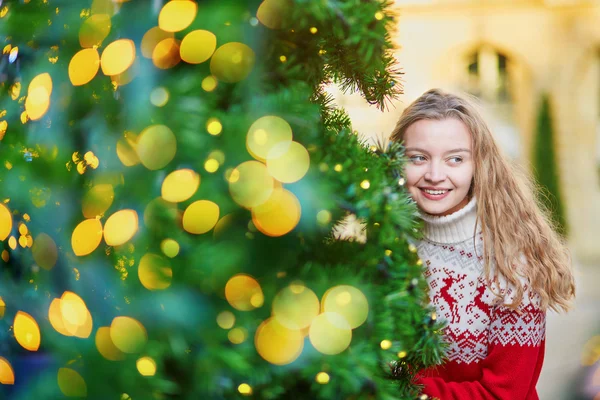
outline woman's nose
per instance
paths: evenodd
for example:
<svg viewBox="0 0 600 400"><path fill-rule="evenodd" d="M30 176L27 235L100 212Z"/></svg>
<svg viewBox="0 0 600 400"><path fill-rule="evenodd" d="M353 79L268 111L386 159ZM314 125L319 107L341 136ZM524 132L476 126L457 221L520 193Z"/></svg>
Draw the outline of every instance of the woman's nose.
<svg viewBox="0 0 600 400"><path fill-rule="evenodd" d="M425 179L429 181L435 182L439 182L445 180L445 175L446 175L442 167L439 166L432 163L429 168L425 175Z"/></svg>

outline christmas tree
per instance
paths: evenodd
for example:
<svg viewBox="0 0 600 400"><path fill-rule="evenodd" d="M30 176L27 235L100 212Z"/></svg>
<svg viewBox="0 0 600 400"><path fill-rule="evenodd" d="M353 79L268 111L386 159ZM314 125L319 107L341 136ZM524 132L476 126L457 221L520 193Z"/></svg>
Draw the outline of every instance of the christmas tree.
<svg viewBox="0 0 600 400"><path fill-rule="evenodd" d="M418 370L442 362L441 324L428 304L423 269L412 241L419 233L415 206L404 189L402 146L396 143L369 146L353 132L346 112L336 107L325 88L334 82L347 91L358 91L374 106L383 109L402 92L389 33L396 21L388 1L347 0L342 2L301 0L229 1L20 0L0 3L0 35L3 49L0 61L0 239L3 247L0 286L0 391L13 399L81 397L109 399L226 398L357 398L416 399L420 391L411 381ZM334 232L351 215L361 222L361 237L342 238Z"/></svg>

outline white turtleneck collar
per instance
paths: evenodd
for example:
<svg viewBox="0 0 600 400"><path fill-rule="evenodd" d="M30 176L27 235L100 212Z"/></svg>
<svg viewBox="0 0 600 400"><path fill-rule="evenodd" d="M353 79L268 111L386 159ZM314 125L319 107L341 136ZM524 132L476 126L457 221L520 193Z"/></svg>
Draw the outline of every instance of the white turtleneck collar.
<svg viewBox="0 0 600 400"><path fill-rule="evenodd" d="M419 217L424 220L425 224L424 229L424 236L429 240L433 242L448 244L461 242L473 238L475 234L474 230L477 218L477 208L475 195L473 196L467 205L455 212L446 216L438 216L425 213L419 210ZM481 225L477 225L479 230Z"/></svg>

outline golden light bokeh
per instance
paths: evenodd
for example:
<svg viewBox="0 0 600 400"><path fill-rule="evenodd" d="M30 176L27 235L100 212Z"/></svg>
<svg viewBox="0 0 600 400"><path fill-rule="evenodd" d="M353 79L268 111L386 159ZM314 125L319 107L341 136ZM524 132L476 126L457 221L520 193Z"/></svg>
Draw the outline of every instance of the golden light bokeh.
<svg viewBox="0 0 600 400"><path fill-rule="evenodd" d="M97 184L90 189L84 196L82 200L82 209L83 215L87 218L95 218L103 215L109 209L113 202L114 198L114 190L112 184Z"/></svg>
<svg viewBox="0 0 600 400"><path fill-rule="evenodd" d="M118 349L114 344L110 336L110 327L101 327L96 331L95 342L96 346L100 354L106 359L112 361L116 361L121 360L125 358L125 354Z"/></svg>
<svg viewBox="0 0 600 400"><path fill-rule="evenodd" d="M17 241L15 237L13 236L11 236L8 241L9 247L13 250L15 250L17 246Z"/></svg>
<svg viewBox="0 0 600 400"><path fill-rule="evenodd" d="M58 250L56 244L52 238L45 233L39 233L36 237L33 243L32 248L32 252L33 258L37 265L47 270L52 269L56 263L58 259Z"/></svg>
<svg viewBox="0 0 600 400"><path fill-rule="evenodd" d="M202 88L207 92L212 92L218 86L218 82L216 78L214 76L210 75L203 79L202 84Z"/></svg>
<svg viewBox="0 0 600 400"><path fill-rule="evenodd" d="M168 69L173 67L178 64L181 60L180 53L180 44L178 40L174 38L166 38L159 42L155 47L153 51L152 56L153 63L157 68L162 69Z"/></svg>
<svg viewBox="0 0 600 400"><path fill-rule="evenodd" d="M107 14L93 14L82 23L79 32L79 41L82 48L89 48L101 46L102 42L109 35L111 28L111 17Z"/></svg>
<svg viewBox="0 0 600 400"><path fill-rule="evenodd" d="M223 329L230 329L234 326L235 322L235 317L233 313L229 311L222 311L224 312L219 313L216 320L219 327Z"/></svg>
<svg viewBox="0 0 600 400"><path fill-rule="evenodd" d="M302 352L304 345L304 337L300 330L291 330L282 325L274 318L270 318L260 324L256 331L254 341L256 349L260 356L271 364L280 365L284 365L289 364L298 358Z"/></svg>
<svg viewBox="0 0 600 400"><path fill-rule="evenodd" d="M288 11L289 13L290 7L294 4L287 0L265 0L260 5L257 11L256 17L263 25L271 29L279 29L283 28L285 22L284 17Z"/></svg>
<svg viewBox="0 0 600 400"><path fill-rule="evenodd" d="M233 214L229 214L224 216L219 220L215 226L213 233L213 237L218 238L220 238L228 229L231 225L234 219L234 218Z"/></svg>
<svg viewBox="0 0 600 400"><path fill-rule="evenodd" d="M118 246L123 244L130 240L134 236L138 229L138 215L136 211L128 209L118 211L113 214L106 220L104 228L104 238L107 245L112 246Z"/></svg>
<svg viewBox="0 0 600 400"><path fill-rule="evenodd" d="M67 330L63 321L63 318L61 310L61 299L56 298L50 303L48 314L49 320L53 328L59 333L65 336L73 336L73 334Z"/></svg>
<svg viewBox="0 0 600 400"><path fill-rule="evenodd" d="M245 274L238 274L229 279L225 287L225 296L230 305L234 308L241 311L250 311L263 305L264 301L264 297L261 286L256 279L249 275Z"/></svg>
<svg viewBox="0 0 600 400"><path fill-rule="evenodd" d="M118 140L117 142L116 149L117 155L120 161L127 167L136 165L140 163L140 160L137 154L137 138L130 134L125 137Z"/></svg>
<svg viewBox="0 0 600 400"><path fill-rule="evenodd" d="M315 378L316 382L320 383L321 384L325 384L329 383L330 379L330 375L325 372L319 372L316 376Z"/></svg>
<svg viewBox="0 0 600 400"><path fill-rule="evenodd" d="M149 170L157 170L162 168L172 161L175 156L177 148L177 143L176 138L172 131L165 125L153 125L148 127L139 135L136 148L138 156L142 164Z"/></svg>
<svg viewBox="0 0 600 400"><path fill-rule="evenodd" d="M339 314L331 312L326 312L319 315L313 320L309 329L309 338L311 343L316 350L324 354L333 355L343 352L350 344L352 337L352 331L349 324L343 316Z"/></svg>
<svg viewBox="0 0 600 400"><path fill-rule="evenodd" d="M221 81L231 83L236 83L246 78L252 71L255 61L255 54L253 50L245 44L237 42L230 42L219 47L212 56L210 66L211 74Z"/></svg>
<svg viewBox="0 0 600 400"><path fill-rule="evenodd" d="M238 392L243 395L248 396L252 394L253 393L252 390L251 386L246 383L243 383L238 386Z"/></svg>
<svg viewBox="0 0 600 400"><path fill-rule="evenodd" d="M115 7L113 1L114 0L93 0L90 10L92 15L99 14L105 14L110 16L114 15L115 11Z"/></svg>
<svg viewBox="0 0 600 400"><path fill-rule="evenodd" d="M211 230L218 222L220 213L219 206L213 202L206 200L201 200L194 202L188 206L183 215L183 227L185 231L194 234L203 234Z"/></svg>
<svg viewBox="0 0 600 400"><path fill-rule="evenodd" d="M0 384L7 385L13 385L15 381L15 377L13 368L9 361L3 357L0 357Z"/></svg>
<svg viewBox="0 0 600 400"><path fill-rule="evenodd" d="M282 325L289 329L296 330L304 329L309 326L314 318L318 315L320 310L318 298L314 292L306 286L297 284L293 284L282 289L275 297L273 301L273 317Z"/></svg>
<svg viewBox="0 0 600 400"><path fill-rule="evenodd" d="M172 172L164 178L161 188L161 195L164 200L176 203L185 201L192 197L197 190L200 184L200 175L191 169L181 169Z"/></svg>
<svg viewBox="0 0 600 400"><path fill-rule="evenodd" d="M272 176L279 181L285 183L291 183L296 182L306 175L310 165L310 157L308 152L304 146L296 141L289 143L277 143L269 152L267 158L267 169Z"/></svg>
<svg viewBox="0 0 600 400"><path fill-rule="evenodd" d="M147 31L144 35L142 39L141 46L141 51L143 56L151 60L156 45L165 39L174 37L174 33L170 32L166 32L158 27L153 27Z"/></svg>
<svg viewBox="0 0 600 400"><path fill-rule="evenodd" d="M41 341L41 333L38 324L32 316L22 311L18 311L14 319L13 327L14 329L14 335L17 342L25 349L31 351L38 351Z"/></svg>
<svg viewBox="0 0 600 400"><path fill-rule="evenodd" d="M100 67L100 57L96 48L87 48L82 50L81 50L74 55L69 64L68 71L70 81L75 86L80 86L89 83L96 75Z"/></svg>
<svg viewBox="0 0 600 400"><path fill-rule="evenodd" d="M217 41L216 37L212 32L205 30L196 30L187 34L182 40L180 48L180 55L182 60L191 64L197 64L205 62L212 56L216 49Z"/></svg>
<svg viewBox="0 0 600 400"><path fill-rule="evenodd" d="M142 324L133 318L122 316L118 316L113 319L110 328L110 337L115 346L124 353L138 353L142 351L147 341L147 335L146 330Z"/></svg>
<svg viewBox="0 0 600 400"><path fill-rule="evenodd" d="M158 20L158 24L161 29L167 32L178 32L188 27L193 21L196 16L198 9L198 5L193 1L170 1L164 5L160 12Z"/></svg>
<svg viewBox="0 0 600 400"><path fill-rule="evenodd" d="M150 95L150 101L154 106L158 107L162 107L167 104L167 103L169 99L169 93L167 89L161 86L162 87L157 87L153 89Z"/></svg>
<svg viewBox="0 0 600 400"><path fill-rule="evenodd" d="M49 73L41 73L34 77L30 83L28 87L28 96L33 91L39 88L43 88L45 92L49 95L51 94L53 89L53 85L51 77Z"/></svg>
<svg viewBox="0 0 600 400"><path fill-rule="evenodd" d="M229 191L234 201L245 208L250 208L258 206L268 200L272 193L274 188L274 183L273 179L268 172L265 165L257 161L248 161L241 164L233 170L229 178Z"/></svg>
<svg viewBox="0 0 600 400"><path fill-rule="evenodd" d="M0 203L0 240L4 240L10 235L12 228L13 223L12 220L12 216L10 211L4 204Z"/></svg>
<svg viewBox="0 0 600 400"><path fill-rule="evenodd" d="M136 53L135 49L135 45L133 41L129 39L118 39L106 46L101 56L101 65L102 71L105 75L110 76L118 75L126 71L134 62Z"/></svg>
<svg viewBox="0 0 600 400"><path fill-rule="evenodd" d="M279 188L274 190L268 200L262 204L252 208L252 220L257 229L262 233L268 236L277 237L287 234L295 228L300 220L301 214L301 206L299 201L295 195L286 189Z"/></svg>
<svg viewBox="0 0 600 400"><path fill-rule="evenodd" d="M215 136L219 135L222 131L223 127L220 121L216 118L209 118L206 124L206 128L209 134Z"/></svg>
<svg viewBox="0 0 600 400"><path fill-rule="evenodd" d="M0 318L1 320L4 316L6 308L6 305L4 301L0 295ZM4 256L5 253L7 253L6 250L3 250L2 255ZM3 258L4 260L4 257Z"/></svg>
<svg viewBox="0 0 600 400"><path fill-rule="evenodd" d="M326 226L331 222L332 216L331 212L327 210L322 210L317 213L316 220L317 218L317 223L322 226Z"/></svg>
<svg viewBox="0 0 600 400"><path fill-rule="evenodd" d="M102 223L97 219L86 219L77 225L73 232L71 240L71 244L74 254L78 256L84 256L93 252L101 243L103 234Z"/></svg>
<svg viewBox="0 0 600 400"><path fill-rule="evenodd" d="M292 128L284 119L276 116L265 116L258 119L250 126L246 139L246 147L250 154L256 159L260 161L266 161L269 153L274 146L281 144L289 145L292 141Z"/></svg>
<svg viewBox="0 0 600 400"><path fill-rule="evenodd" d="M30 89L27 96L25 103L25 110L28 116L32 120L38 120L43 117L48 110L50 105L50 97L51 93L43 86L38 86L32 89L30 84Z"/></svg>
<svg viewBox="0 0 600 400"><path fill-rule="evenodd" d="M148 253L141 258L138 268L138 276L140 281L144 287L150 290L162 290L167 288L170 286L172 278L172 269L167 259L159 255Z"/></svg>
<svg viewBox="0 0 600 400"><path fill-rule="evenodd" d="M247 339L248 335L247 331L243 328L238 327L231 329L228 333L228 338L232 344L240 344L244 342Z"/></svg>
<svg viewBox="0 0 600 400"><path fill-rule="evenodd" d="M58 372L58 385L61 391L65 396L70 397L87 397L87 386L83 378L79 373L72 369L68 368L60 368Z"/></svg>
<svg viewBox="0 0 600 400"><path fill-rule="evenodd" d="M157 368L156 363L151 357L140 357L136 362L136 366L139 373L143 376L154 376Z"/></svg>
<svg viewBox="0 0 600 400"><path fill-rule="evenodd" d="M381 341L380 344L381 349L386 350L390 349L392 347L392 343L391 341L386 339Z"/></svg>
<svg viewBox="0 0 600 400"><path fill-rule="evenodd" d="M62 315L63 323L79 326L84 324L87 317L87 308L85 303L81 297L74 293L66 290L61 297L60 302L60 310Z"/></svg>
<svg viewBox="0 0 600 400"><path fill-rule="evenodd" d="M162 241L160 246L162 251L167 257L172 258L176 257L178 254L180 250L180 246L178 242L172 239L168 238Z"/></svg>
<svg viewBox="0 0 600 400"><path fill-rule="evenodd" d="M322 311L337 313L343 316L347 321L353 330L364 323L368 317L369 307L367 299L361 291L355 287L347 285L341 285L328 289L323 296L322 301Z"/></svg>

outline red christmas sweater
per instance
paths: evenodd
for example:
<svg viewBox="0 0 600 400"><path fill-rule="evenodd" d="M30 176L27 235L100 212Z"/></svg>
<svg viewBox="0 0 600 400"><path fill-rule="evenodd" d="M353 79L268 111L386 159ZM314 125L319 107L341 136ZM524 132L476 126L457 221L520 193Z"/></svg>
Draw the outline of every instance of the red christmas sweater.
<svg viewBox="0 0 600 400"><path fill-rule="evenodd" d="M525 290L522 303L516 311L506 307L514 297L514 289L501 278L494 281L493 288L501 297L495 296L485 283L483 271L483 240L480 229L475 234L476 200L474 196L465 207L443 218L421 213L421 217L425 222L425 238L417 243L417 252L426 267L425 275L429 285L430 302L436 307L438 318L449 322L443 333L449 345L447 355L449 360L443 365L421 371L417 376L417 383L424 385L423 393L442 400L538 400L536 386L544 360L546 314L539 306L539 296L530 289L526 281L522 279Z"/></svg>

